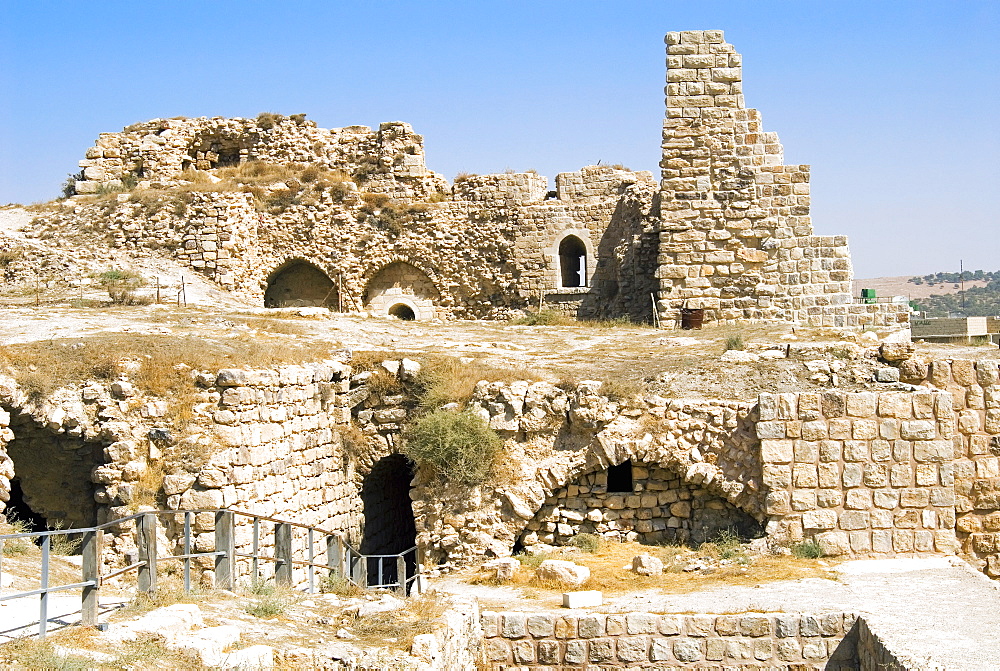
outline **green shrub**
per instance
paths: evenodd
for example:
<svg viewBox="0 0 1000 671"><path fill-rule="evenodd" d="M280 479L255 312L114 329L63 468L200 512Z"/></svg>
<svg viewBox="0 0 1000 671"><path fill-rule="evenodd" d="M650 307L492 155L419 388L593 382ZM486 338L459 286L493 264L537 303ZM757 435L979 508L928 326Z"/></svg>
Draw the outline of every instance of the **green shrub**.
<svg viewBox="0 0 1000 671"><path fill-rule="evenodd" d="M544 309L537 312L529 313L523 317L514 321L513 324L524 325L565 325L573 322L573 320L565 314L556 310Z"/></svg>
<svg viewBox="0 0 1000 671"><path fill-rule="evenodd" d="M264 130L268 130L274 128L279 122L285 120L283 115L267 112L262 112L256 117L257 126Z"/></svg>
<svg viewBox="0 0 1000 671"><path fill-rule="evenodd" d="M323 578L320 583L320 592L346 597L356 597L364 594L365 590L352 581L342 576L336 571L331 571L328 575Z"/></svg>
<svg viewBox="0 0 1000 671"><path fill-rule="evenodd" d="M248 605L245 610L249 614L259 618L266 619L276 617L284 613L287 607L287 603L281 596L274 594L266 594L261 596L253 603Z"/></svg>
<svg viewBox="0 0 1000 671"><path fill-rule="evenodd" d="M492 476L502 448L502 441L481 417L471 412L455 412L444 410L436 410L418 419L406 432L405 454L419 465L427 465L451 481L471 486L482 484Z"/></svg>
<svg viewBox="0 0 1000 671"><path fill-rule="evenodd" d="M734 350L745 350L745 344L741 334L736 334L734 335L727 336L725 343L725 351Z"/></svg>
<svg viewBox="0 0 1000 671"><path fill-rule="evenodd" d="M599 550L603 543L603 538L596 534L585 533L575 535L569 542L569 544L582 550L589 553L595 553Z"/></svg>
<svg viewBox="0 0 1000 671"><path fill-rule="evenodd" d="M792 547L792 552L793 556L803 559L814 559L822 557L823 553L819 544L814 540L807 540L799 543Z"/></svg>

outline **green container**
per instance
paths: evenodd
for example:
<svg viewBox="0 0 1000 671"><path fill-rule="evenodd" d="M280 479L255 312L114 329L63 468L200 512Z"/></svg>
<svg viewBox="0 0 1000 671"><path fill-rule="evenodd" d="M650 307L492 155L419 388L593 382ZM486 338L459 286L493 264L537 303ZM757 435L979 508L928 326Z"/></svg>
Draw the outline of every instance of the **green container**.
<svg viewBox="0 0 1000 671"><path fill-rule="evenodd" d="M876 303L876 291L873 289L861 289L861 297L864 303L868 304L872 304Z"/></svg>

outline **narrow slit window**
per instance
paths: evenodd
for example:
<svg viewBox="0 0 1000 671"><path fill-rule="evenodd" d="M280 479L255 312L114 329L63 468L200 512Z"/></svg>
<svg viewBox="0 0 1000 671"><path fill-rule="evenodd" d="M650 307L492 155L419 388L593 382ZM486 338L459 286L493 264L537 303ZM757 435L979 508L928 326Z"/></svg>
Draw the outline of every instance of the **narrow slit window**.
<svg viewBox="0 0 1000 671"><path fill-rule="evenodd" d="M633 492L633 484L632 465L631 460L626 460L622 464L609 466L607 473L607 491L610 493L629 493Z"/></svg>

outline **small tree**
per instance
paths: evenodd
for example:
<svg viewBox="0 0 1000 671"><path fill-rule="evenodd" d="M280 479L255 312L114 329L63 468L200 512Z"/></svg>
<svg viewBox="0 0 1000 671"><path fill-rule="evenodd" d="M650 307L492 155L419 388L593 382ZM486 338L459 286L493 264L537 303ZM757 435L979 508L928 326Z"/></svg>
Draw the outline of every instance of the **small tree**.
<svg viewBox="0 0 1000 671"><path fill-rule="evenodd" d="M502 440L481 417L469 411L457 412L445 410L436 410L420 418L406 432L405 454L418 464L432 467L436 472L452 481L471 486L481 484L490 478L502 450Z"/></svg>

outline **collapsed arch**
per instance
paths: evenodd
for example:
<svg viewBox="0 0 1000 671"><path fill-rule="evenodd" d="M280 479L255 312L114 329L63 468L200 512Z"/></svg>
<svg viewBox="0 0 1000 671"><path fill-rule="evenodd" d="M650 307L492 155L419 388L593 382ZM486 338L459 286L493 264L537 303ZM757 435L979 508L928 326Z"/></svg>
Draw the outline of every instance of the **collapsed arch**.
<svg viewBox="0 0 1000 671"><path fill-rule="evenodd" d="M336 285L324 271L309 262L299 259L287 263L276 270L268 280L264 296L264 306L268 308L297 307L324 307L335 310L338 305L338 294Z"/></svg>
<svg viewBox="0 0 1000 671"><path fill-rule="evenodd" d="M366 287L364 297L366 308L374 314L395 316L401 319L412 319L423 320L433 318L436 314L435 302L440 295L434 283L426 273L413 265L402 261L396 261L379 270L369 281Z"/></svg>
<svg viewBox="0 0 1000 671"><path fill-rule="evenodd" d="M560 241L558 249L560 286L566 288L587 286L587 248L583 241L575 235L568 235Z"/></svg>

